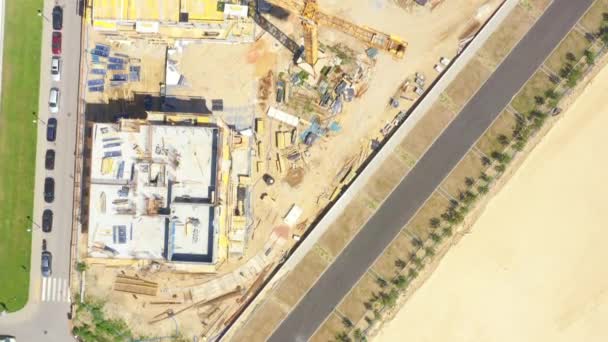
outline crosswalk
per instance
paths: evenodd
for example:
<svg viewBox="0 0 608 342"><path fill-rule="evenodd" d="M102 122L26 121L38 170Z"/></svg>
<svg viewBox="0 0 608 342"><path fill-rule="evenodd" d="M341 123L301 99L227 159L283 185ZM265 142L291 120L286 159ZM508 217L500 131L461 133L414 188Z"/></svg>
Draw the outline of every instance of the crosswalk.
<svg viewBox="0 0 608 342"><path fill-rule="evenodd" d="M68 281L67 279L51 277L43 277L41 287L41 302L70 302L70 291Z"/></svg>

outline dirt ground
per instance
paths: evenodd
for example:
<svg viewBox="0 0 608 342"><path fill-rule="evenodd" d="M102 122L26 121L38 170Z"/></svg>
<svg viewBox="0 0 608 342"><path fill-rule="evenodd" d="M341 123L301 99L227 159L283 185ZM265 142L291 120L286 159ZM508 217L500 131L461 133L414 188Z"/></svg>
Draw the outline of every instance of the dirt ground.
<svg viewBox="0 0 608 342"><path fill-rule="evenodd" d="M376 294L382 290L378 284L376 278L369 273L364 275L344 298L337 308L338 311L350 319L354 323L355 323L362 319L367 310L364 303L372 298Z"/></svg>
<svg viewBox="0 0 608 342"><path fill-rule="evenodd" d="M407 230L423 241L427 240L431 232L430 220L445 211L449 207L450 203L448 199L443 195L436 191L429 197L429 198L425 204L421 207L417 213L406 226Z"/></svg>
<svg viewBox="0 0 608 342"><path fill-rule="evenodd" d="M510 51L514 43L520 40L534 22L534 18L530 11L521 6L516 6L512 12L505 19L504 23L497 31L493 33L485 44L485 48L479 52L479 56L487 63L490 65L497 66Z"/></svg>
<svg viewBox="0 0 608 342"><path fill-rule="evenodd" d="M583 17L580 22L580 25L584 27L587 31L592 32L596 32L601 25L603 18L604 14L608 12L608 0L598 0L592 7Z"/></svg>
<svg viewBox="0 0 608 342"><path fill-rule="evenodd" d="M502 147L497 138L502 135L506 137L506 143L512 140L513 130L517 122L517 119L514 114L505 110L499 115L495 121L477 143L476 146L481 152L488 156L489 156L495 151L500 151Z"/></svg>
<svg viewBox="0 0 608 342"><path fill-rule="evenodd" d="M277 290L275 296L280 300L288 305L293 306L305 293L314 282L318 278L328 265L328 262L314 249L309 252L295 268L289 274L286 279Z"/></svg>
<svg viewBox="0 0 608 342"><path fill-rule="evenodd" d="M535 97L538 94L544 94L544 91L550 89L552 84L547 74L542 70L538 70L529 80L515 97L511 103L511 106L520 113L527 114L536 106Z"/></svg>
<svg viewBox="0 0 608 342"><path fill-rule="evenodd" d="M608 107L603 99L608 82L608 69L604 69L529 156L510 181L490 203L469 234L450 250L430 279L423 285L376 339L381 342L398 340L427 341L604 341L608 333L605 318L608 314L608 272L603 262L608 256L604 241L608 238L608 232L604 228L608 216L603 204L603 195L608 189L608 184L604 180L608 157L605 153L596 153L593 147L603 145L608 116Z"/></svg>
<svg viewBox="0 0 608 342"><path fill-rule="evenodd" d="M402 261L407 262L416 250L412 243L412 237L404 233L400 233L397 237L389 246L385 252L381 255L372 267L372 270L384 279L389 280L396 276L397 270L397 261Z"/></svg>
<svg viewBox="0 0 608 342"><path fill-rule="evenodd" d="M446 90L447 95L459 112L463 107L489 77L494 70L483 64L483 63L478 57L474 57L463 69L455 81L450 84Z"/></svg>
<svg viewBox="0 0 608 342"><path fill-rule="evenodd" d="M323 342L332 341L336 338L336 334L340 333L344 329L344 325L341 318L336 314L332 313L327 320L319 329L313 336L311 339L312 342Z"/></svg>
<svg viewBox="0 0 608 342"><path fill-rule="evenodd" d="M426 113L400 144L400 149L405 150L408 154L419 158L432 144L437 136L448 124L456 114L437 101Z"/></svg>
<svg viewBox="0 0 608 342"><path fill-rule="evenodd" d="M441 188L454 198L458 200L459 192L468 190L465 183L467 177L477 178L487 167L484 166L482 162L482 157L476 151L469 151L456 166L441 185Z"/></svg>
<svg viewBox="0 0 608 342"><path fill-rule="evenodd" d="M573 64L583 56L583 52L589 47L590 43L583 34L576 30L573 30L568 34L544 64L556 74L558 74L561 68L567 63ZM567 54L571 54L574 56L569 58Z"/></svg>

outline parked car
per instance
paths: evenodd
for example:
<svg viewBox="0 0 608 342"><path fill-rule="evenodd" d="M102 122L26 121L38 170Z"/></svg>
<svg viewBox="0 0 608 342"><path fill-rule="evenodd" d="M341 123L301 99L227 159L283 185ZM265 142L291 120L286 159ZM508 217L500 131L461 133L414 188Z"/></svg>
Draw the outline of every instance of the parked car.
<svg viewBox="0 0 608 342"><path fill-rule="evenodd" d="M56 82L60 82L61 70L61 61L60 57L56 56L52 56L51 66L51 70L52 80Z"/></svg>
<svg viewBox="0 0 608 342"><path fill-rule="evenodd" d="M49 111L52 113L58 113L59 109L59 99L60 93L58 88L52 88L50 89L49 100Z"/></svg>
<svg viewBox="0 0 608 342"><path fill-rule="evenodd" d="M47 122L47 141L52 142L56 141L57 122L56 118L49 118Z"/></svg>
<svg viewBox="0 0 608 342"><path fill-rule="evenodd" d="M52 15L52 19L53 29L56 30L61 30L62 28L62 23L63 11L62 7L58 6L53 7Z"/></svg>
<svg viewBox="0 0 608 342"><path fill-rule="evenodd" d="M16 342L16 341L15 337L7 335L0 335L0 342Z"/></svg>
<svg viewBox="0 0 608 342"><path fill-rule="evenodd" d="M41 272L43 277L50 277L52 274L52 254L48 251L42 251L41 258Z"/></svg>
<svg viewBox="0 0 608 342"><path fill-rule="evenodd" d="M52 203L54 200L54 187L55 183L53 178L49 177L45 177L44 190L44 199L46 203Z"/></svg>
<svg viewBox="0 0 608 342"><path fill-rule="evenodd" d="M268 185L273 185L275 183L275 179L270 175L268 174L264 174L263 177L262 176L264 182Z"/></svg>
<svg viewBox="0 0 608 342"><path fill-rule="evenodd" d="M61 53L61 48L62 36L61 32L55 31L54 31L52 35L52 53L55 55L60 55Z"/></svg>
<svg viewBox="0 0 608 342"><path fill-rule="evenodd" d="M43 210L42 221L42 231L47 233L51 232L52 228L53 220L53 214L52 210L48 209Z"/></svg>
<svg viewBox="0 0 608 342"><path fill-rule="evenodd" d="M45 168L48 170L52 170L54 169L55 157L55 152L53 149L49 149L46 151L45 158Z"/></svg>

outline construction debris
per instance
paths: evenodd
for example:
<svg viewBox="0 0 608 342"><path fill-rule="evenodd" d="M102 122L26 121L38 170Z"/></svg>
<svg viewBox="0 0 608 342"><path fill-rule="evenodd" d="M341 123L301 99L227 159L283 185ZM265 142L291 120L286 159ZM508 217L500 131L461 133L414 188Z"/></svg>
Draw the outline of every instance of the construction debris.
<svg viewBox="0 0 608 342"><path fill-rule="evenodd" d="M158 291L158 285L157 283L144 280L137 277L128 276L124 275L117 275L114 284L114 291L125 292L142 295L152 296L156 296Z"/></svg>

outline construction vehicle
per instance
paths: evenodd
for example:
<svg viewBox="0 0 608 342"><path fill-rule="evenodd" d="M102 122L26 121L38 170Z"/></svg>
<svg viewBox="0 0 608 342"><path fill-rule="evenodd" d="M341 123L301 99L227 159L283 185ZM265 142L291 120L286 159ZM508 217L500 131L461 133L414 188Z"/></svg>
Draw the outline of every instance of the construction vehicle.
<svg viewBox="0 0 608 342"><path fill-rule="evenodd" d="M297 0L265 0L270 4L275 5L300 16L304 31L305 60L309 65L314 65L318 58L318 26L321 25L335 29L350 35L359 40L373 47L389 52L398 58L402 58L405 52L407 45L401 38L383 33L367 27L362 27L348 21L322 12L319 8L316 0L304 0L304 3Z"/></svg>

